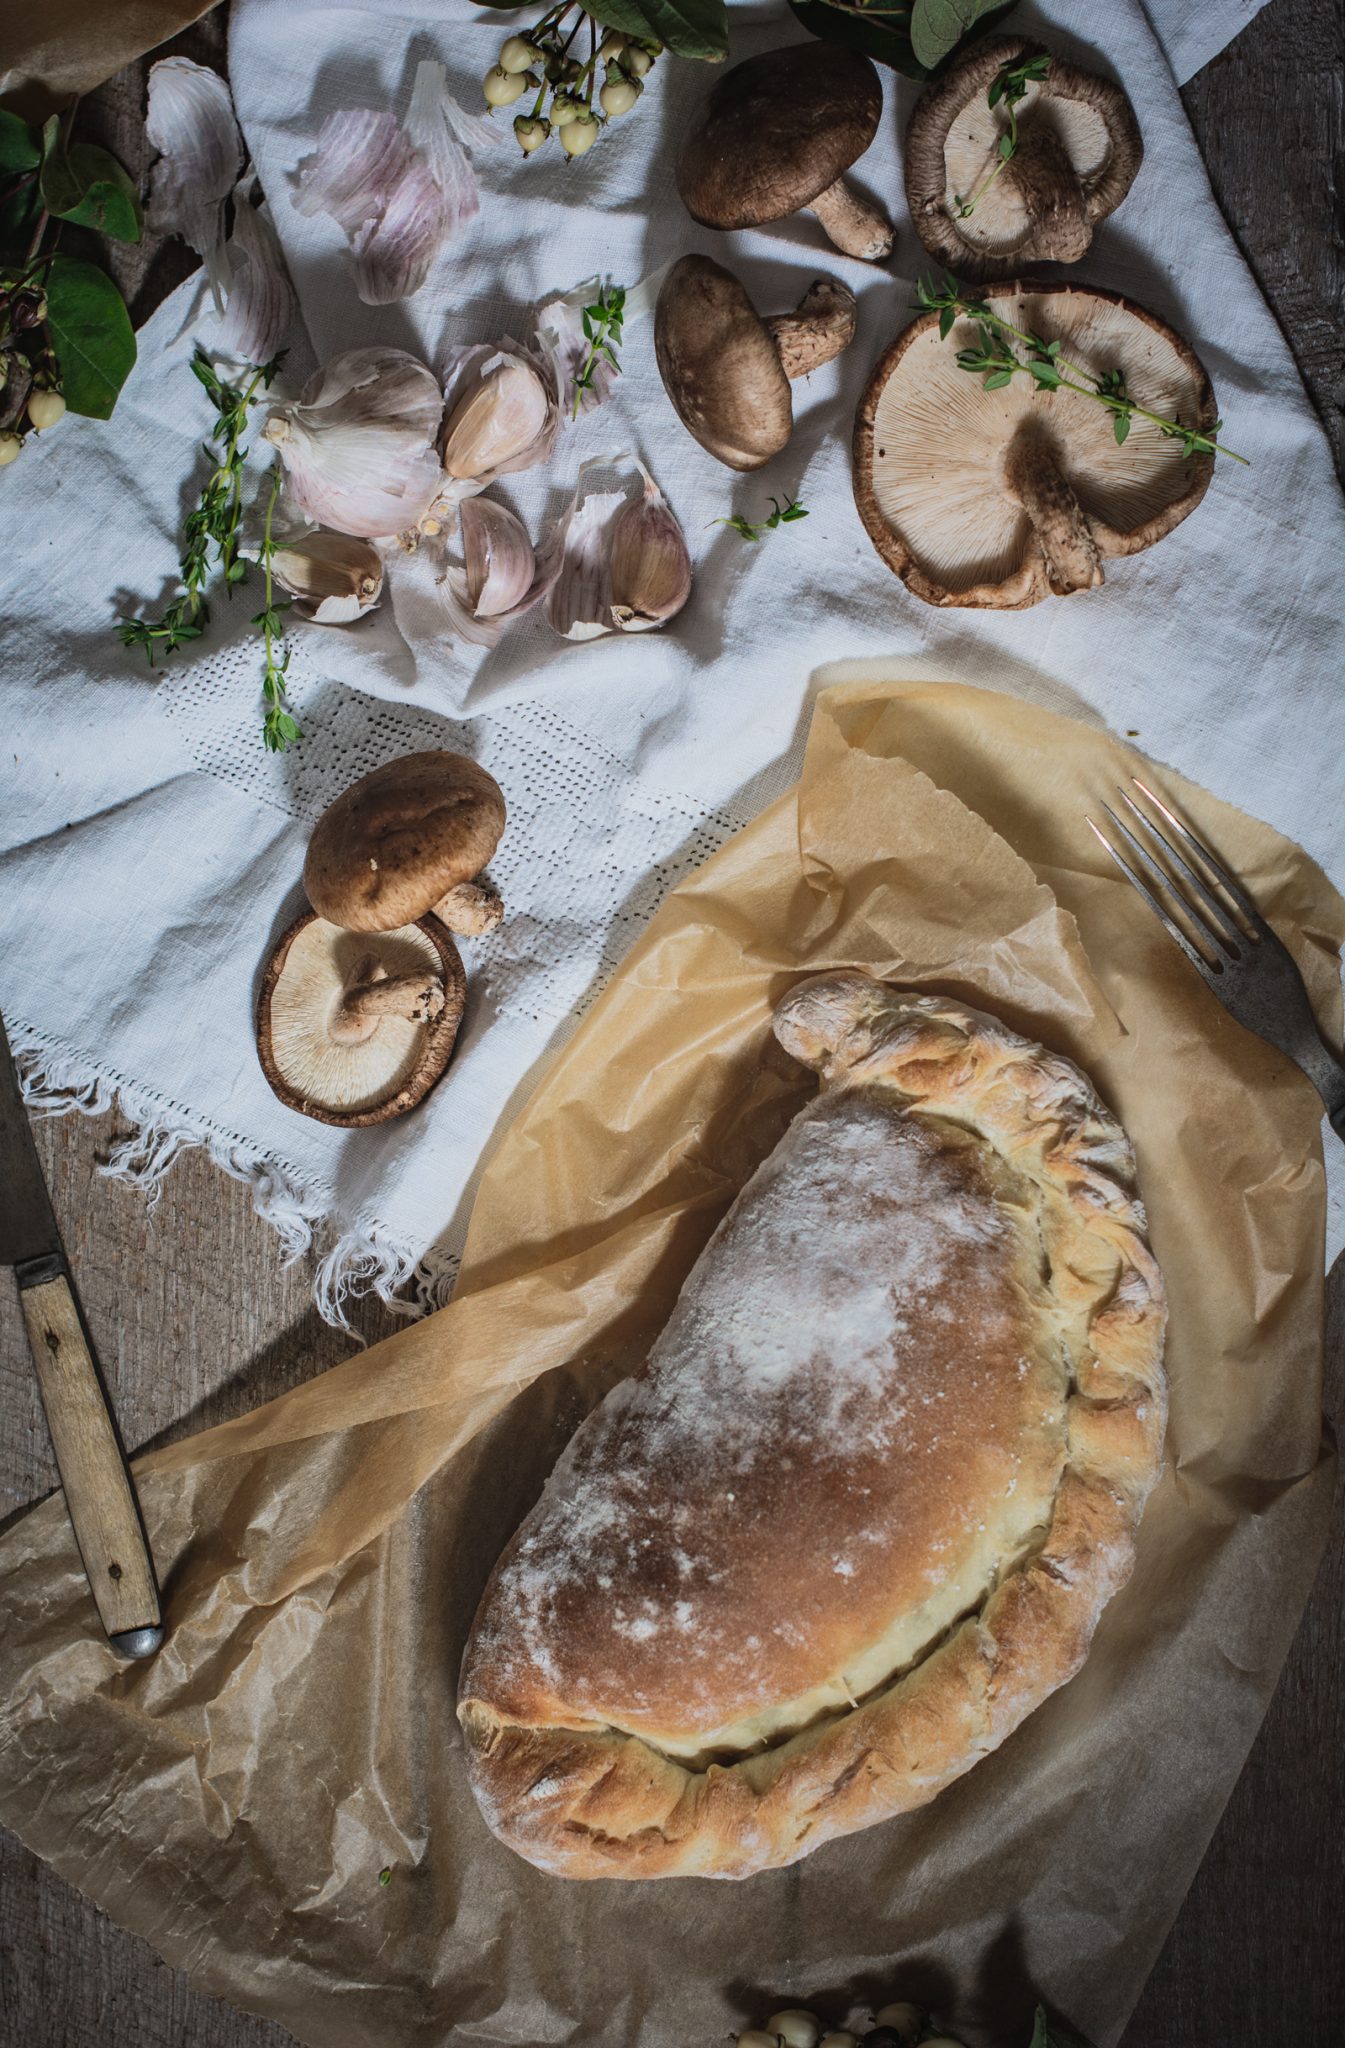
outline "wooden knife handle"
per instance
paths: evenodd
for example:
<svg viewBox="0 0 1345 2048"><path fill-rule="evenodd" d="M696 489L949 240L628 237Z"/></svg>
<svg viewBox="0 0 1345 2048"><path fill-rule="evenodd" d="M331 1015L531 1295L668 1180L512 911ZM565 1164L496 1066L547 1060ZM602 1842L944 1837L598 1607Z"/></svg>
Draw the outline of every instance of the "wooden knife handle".
<svg viewBox="0 0 1345 2048"><path fill-rule="evenodd" d="M102 1623L114 1648L127 1657L153 1654L163 1639L158 1589L137 1502L77 1301L67 1277L59 1275L21 1288L21 1302L46 1417L74 1531Z"/></svg>

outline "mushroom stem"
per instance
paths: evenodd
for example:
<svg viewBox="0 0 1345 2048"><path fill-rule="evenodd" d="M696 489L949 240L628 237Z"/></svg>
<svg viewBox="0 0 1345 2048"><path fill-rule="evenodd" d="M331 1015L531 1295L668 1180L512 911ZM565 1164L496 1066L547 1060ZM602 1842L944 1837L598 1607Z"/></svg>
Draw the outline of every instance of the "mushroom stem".
<svg viewBox="0 0 1345 2048"><path fill-rule="evenodd" d="M818 194L806 210L815 214L832 243L843 252L860 260L875 262L882 261L891 253L895 231L885 215L842 177Z"/></svg>
<svg viewBox="0 0 1345 2048"><path fill-rule="evenodd" d="M1087 219L1084 194L1068 152L1057 135L1039 122L1021 132L1016 151L1005 168L1005 177L1017 186L1031 225L1023 239L1031 244L1033 259L1073 264L1085 254L1093 233Z"/></svg>
<svg viewBox="0 0 1345 2048"><path fill-rule="evenodd" d="M1005 457L1005 485L1010 496L1021 504L1030 521L1051 591L1060 595L1101 585L1104 579L1098 549L1085 513L1042 436L1020 430L1010 444Z"/></svg>
<svg viewBox="0 0 1345 2048"><path fill-rule="evenodd" d="M477 882L464 882L447 891L434 906L431 913L453 933L470 937L482 936L497 927L503 919L504 907L500 894L491 883L478 878Z"/></svg>
<svg viewBox="0 0 1345 2048"><path fill-rule="evenodd" d="M856 300L849 288L837 280L823 278L814 281L792 314L767 317L763 323L773 339L785 376L792 380L807 374L842 352L853 338L856 324Z"/></svg>
<svg viewBox="0 0 1345 2048"><path fill-rule="evenodd" d="M426 970L392 976L372 952L359 958L328 1026L328 1033L334 1044L355 1045L371 1037L385 1017L395 1016L426 1023L442 1013L445 1000L441 979Z"/></svg>

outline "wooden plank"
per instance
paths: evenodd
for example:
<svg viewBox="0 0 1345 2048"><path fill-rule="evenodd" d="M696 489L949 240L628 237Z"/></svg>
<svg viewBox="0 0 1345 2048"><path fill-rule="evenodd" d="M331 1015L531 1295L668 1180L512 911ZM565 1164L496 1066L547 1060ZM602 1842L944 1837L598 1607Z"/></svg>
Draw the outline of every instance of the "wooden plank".
<svg viewBox="0 0 1345 2048"><path fill-rule="evenodd" d="M1345 1786L1345 1532L1338 1527L1265 1726L1127 2035L1125 2048L1227 2048L1240 2040L1338 2048L1345 2037ZM316 1255L281 1270L272 1232L253 1215L248 1194L194 1153L175 1164L154 1212L137 1193L96 1177L116 1124L74 1117L40 1127L40 1152L127 1443L165 1440L244 1411L347 1355L349 1344L317 1319L309 1295ZM1333 173L1345 142L1341 81L1345 28L1336 0L1271 0L1271 6L1183 93L1218 196L1288 334L1341 460L1345 421L1345 364L1339 342L1345 273L1333 220ZM6 2037L31 2048L283 2048L289 2033L201 1995L7 1836L0 1836L0 1982ZM49 1490L56 1478L17 1303L0 1275L0 1522ZM142 66L133 68L90 103L104 139L138 172L144 169ZM138 319L186 272L182 253L152 242L117 258ZM1345 1377L1345 1263L1334 1272L1327 1411L1338 1406ZM218 64L224 37L224 9L167 48ZM366 1302L354 1318L370 1338L394 1326L386 1310Z"/></svg>

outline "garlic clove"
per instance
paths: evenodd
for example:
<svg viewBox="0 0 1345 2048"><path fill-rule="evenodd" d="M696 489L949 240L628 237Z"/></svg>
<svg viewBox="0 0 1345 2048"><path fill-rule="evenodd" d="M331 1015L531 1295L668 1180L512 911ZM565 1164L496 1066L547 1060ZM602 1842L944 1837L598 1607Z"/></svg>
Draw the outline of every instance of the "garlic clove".
<svg viewBox="0 0 1345 2048"><path fill-rule="evenodd" d="M500 351L488 355L468 378L447 419L442 436L442 463L447 476L458 481L479 481L532 466L550 452L555 432L556 404L538 368L527 359Z"/></svg>
<svg viewBox="0 0 1345 2048"><path fill-rule="evenodd" d="M461 509L461 528L467 586L477 618L494 618L514 609L532 587L536 570L536 555L522 522L505 507L481 497L466 500Z"/></svg>
<svg viewBox="0 0 1345 2048"><path fill-rule="evenodd" d="M322 530L299 538L277 549L271 561L275 579L293 600L297 616L317 624L341 624L353 621L374 607L382 594L383 562L370 541Z"/></svg>
<svg viewBox="0 0 1345 2048"><path fill-rule="evenodd" d="M269 414L262 435L276 447L285 468L289 497L309 519L343 534L377 539L415 526L429 508L443 480L434 444L443 408L438 382L427 367L399 349L375 347L344 352L322 367L306 385L298 401L279 404Z"/></svg>
<svg viewBox="0 0 1345 2048"><path fill-rule="evenodd" d="M683 532L660 488L643 465L637 464L645 481L642 496L625 504L614 520L610 541L611 616L622 631L641 631L657 627L680 611L691 593L692 563Z"/></svg>
<svg viewBox="0 0 1345 2048"><path fill-rule="evenodd" d="M521 522L508 508L475 495L463 501L460 512L463 564L449 566L438 587L454 637L482 647L495 647L505 625L528 611L547 595L555 579L560 559L553 553L539 560Z"/></svg>
<svg viewBox="0 0 1345 2048"><path fill-rule="evenodd" d="M223 293L230 274L224 246L224 202L244 168L244 153L227 85L217 73L186 58L177 56L159 60L150 69L145 127L148 140L162 154L151 171L147 220L156 232L179 235L202 257L217 311L223 311Z"/></svg>
<svg viewBox="0 0 1345 2048"><path fill-rule="evenodd" d="M623 492L597 492L584 495L584 464L573 503L562 519L545 554L555 569L555 579L547 601L546 616L554 631L570 640L588 640L611 632L610 536L613 523L626 502Z"/></svg>

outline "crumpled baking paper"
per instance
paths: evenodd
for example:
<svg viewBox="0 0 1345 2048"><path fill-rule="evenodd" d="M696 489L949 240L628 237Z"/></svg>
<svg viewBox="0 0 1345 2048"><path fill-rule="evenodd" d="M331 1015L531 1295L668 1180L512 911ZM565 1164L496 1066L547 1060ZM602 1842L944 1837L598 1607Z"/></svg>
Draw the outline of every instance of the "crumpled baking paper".
<svg viewBox="0 0 1345 2048"><path fill-rule="evenodd" d="M974 2044L1023 2041L1036 1995L1106 2048L1122 2029L1256 1733L1325 1540L1331 1473L1320 1417L1323 1216L1320 1104L1301 1074L1222 1011L1094 841L1083 815L1139 769L1239 871L1299 961L1325 1027L1338 1034L1345 903L1293 845L1093 728L999 694L874 676L819 696L801 782L672 894L487 1162L454 1304L253 1414L141 1458L135 1470L165 1594L168 1641L150 1664L118 1664L102 1640L60 1496L35 1509L0 1541L0 1820L202 1987L273 2018L320 2048L420 2048L450 2042L696 2048L782 2004L809 2002L836 2021L873 1996L914 1995ZM1135 1577L1105 1612L1084 1671L934 1804L747 1882L571 1883L536 1872L491 1838L469 1794L454 1718L455 1670L486 1574L584 1410L645 1353L700 1245L813 1083L772 1041L771 1005L800 974L843 964L965 997L1083 1064L1132 1134L1171 1307L1168 1466L1143 1520Z"/></svg>

